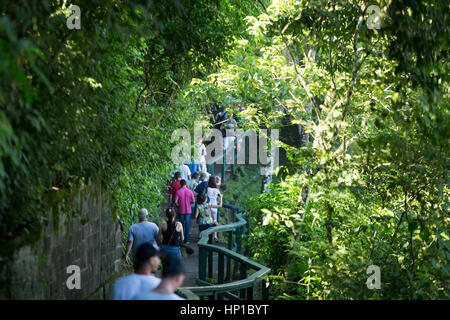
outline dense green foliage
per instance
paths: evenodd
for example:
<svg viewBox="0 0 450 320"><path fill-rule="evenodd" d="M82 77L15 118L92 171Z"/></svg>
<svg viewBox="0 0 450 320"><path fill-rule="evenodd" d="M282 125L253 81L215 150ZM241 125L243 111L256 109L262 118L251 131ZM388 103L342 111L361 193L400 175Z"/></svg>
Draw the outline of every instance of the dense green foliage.
<svg viewBox="0 0 450 320"><path fill-rule="evenodd" d="M222 191L223 198L223 202L225 203L243 207L247 198L260 194L261 190L262 177L260 174L260 170L258 165L245 165L236 170L235 174L230 176L230 177L226 182Z"/></svg>
<svg viewBox="0 0 450 320"><path fill-rule="evenodd" d="M177 128L190 127L199 110L180 99L180 90L194 76L200 76L213 68L215 59L230 47L232 37L244 30L241 22L246 10L239 1L111 1L107 0L78 2L81 12L81 29L70 30L65 23L70 14L65 1L36 0L32 1L1 1L0 9L0 238L7 239L35 228L44 221L44 195L54 190L101 180L125 219L132 221L136 216L136 208L145 206L151 209L158 205L169 173L173 166L170 157L172 132Z"/></svg>
<svg viewBox="0 0 450 320"><path fill-rule="evenodd" d="M253 228L248 240L254 258L272 268L273 297L288 299L363 299L372 298L395 299L450 298L450 218L448 214L449 98L449 6L440 1L298 1L274 0L269 7L259 2L262 14L248 18L247 36L236 39L234 48L222 63L221 71L202 79L195 80L189 92L200 105L212 100L225 101L230 95L248 107L245 115L248 128L281 128L285 123L298 124L304 138L301 147L279 144L287 150L289 163L277 170L282 181L272 186L271 192L255 197L248 202ZM369 290L366 284L368 266L375 264L381 268L381 290ZM365 10L370 3L380 6L381 29L369 29L365 21L370 17Z"/></svg>
<svg viewBox="0 0 450 320"><path fill-rule="evenodd" d="M277 170L278 178L269 192L247 200L252 230L247 240L252 257L272 269L273 299L415 299L450 298L450 218L448 213L449 105L449 8L445 1L281 0L265 1L205 0L127 1L98 0L81 2L81 30L69 30L65 21L71 15L63 0L1 1L0 13L0 241L37 229L45 220L44 199L52 190L68 189L100 179L127 226L136 220L136 209L145 206L154 214L166 190L166 180L173 167L170 157L174 142L170 142L172 131L181 128L192 129L194 120L214 101L224 106L231 100L245 105L245 128L279 128L296 125L302 138L299 145L280 144L286 151L288 162ZM374 264L381 268L381 290L371 290L366 287L367 267ZM381 29L370 29L366 21L374 15L366 8L374 3L380 7Z"/></svg>

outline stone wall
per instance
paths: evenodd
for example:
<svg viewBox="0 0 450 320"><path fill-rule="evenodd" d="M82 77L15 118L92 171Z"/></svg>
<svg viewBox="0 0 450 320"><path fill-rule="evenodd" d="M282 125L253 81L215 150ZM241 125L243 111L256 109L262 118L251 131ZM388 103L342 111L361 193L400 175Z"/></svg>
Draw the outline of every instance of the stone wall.
<svg viewBox="0 0 450 320"><path fill-rule="evenodd" d="M58 204L48 211L48 222L43 229L39 240L32 245L23 247L16 251L12 260L0 273L0 279L9 288L1 288L4 297L12 299L82 299L94 295L95 298L108 298L111 280L115 278L120 271L120 261L122 253L121 238L121 231L118 223L114 221L107 195L103 193L101 186L97 184L89 187L83 187L72 197L69 204L73 209L69 215L64 212L57 212ZM67 273L67 268L71 265L80 266L80 289L69 289L66 284L67 280L73 273ZM68 203L67 198L60 202Z"/></svg>

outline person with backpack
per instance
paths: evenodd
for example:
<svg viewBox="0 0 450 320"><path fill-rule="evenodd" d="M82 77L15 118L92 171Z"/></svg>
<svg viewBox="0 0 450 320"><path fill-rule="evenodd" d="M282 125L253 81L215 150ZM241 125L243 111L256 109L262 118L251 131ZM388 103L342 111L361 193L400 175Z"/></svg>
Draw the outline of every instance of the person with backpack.
<svg viewBox="0 0 450 320"><path fill-rule="evenodd" d="M199 172L196 172L192 174L191 179L188 179L187 182L188 188L192 191L194 191L198 184L199 184L199 180L198 182L200 176Z"/></svg>
<svg viewBox="0 0 450 320"><path fill-rule="evenodd" d="M197 196L197 206L195 218L198 219L199 223L199 229L201 232L213 226L214 224L214 220L212 216L212 212L211 209L215 208L219 208L222 206L220 205L214 205L210 203L207 203L207 198L205 194L206 193L202 193ZM216 243L218 241L217 236L215 239Z"/></svg>
<svg viewBox="0 0 450 320"><path fill-rule="evenodd" d="M180 244L183 242L184 238L183 226L180 222L175 220L176 214L175 210L170 206L166 211L167 222L163 221L160 225L159 232L157 237L158 243L161 247L161 252L163 253L164 257L169 256L173 256L177 258L181 259Z"/></svg>

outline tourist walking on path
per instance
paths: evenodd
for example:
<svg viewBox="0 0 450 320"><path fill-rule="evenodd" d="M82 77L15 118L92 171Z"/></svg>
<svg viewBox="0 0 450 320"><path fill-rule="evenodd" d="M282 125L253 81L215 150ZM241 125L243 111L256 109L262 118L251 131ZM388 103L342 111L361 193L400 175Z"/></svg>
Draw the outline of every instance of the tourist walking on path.
<svg viewBox="0 0 450 320"><path fill-rule="evenodd" d="M207 192L208 202L209 203L213 205L222 205L222 196L219 189L217 187L216 181L216 177L210 177L208 184ZM218 210L219 209L215 208L212 211L213 215L214 223L218 223Z"/></svg>
<svg viewBox="0 0 450 320"><path fill-rule="evenodd" d="M180 246L184 239L183 227L181 223L175 220L176 214L175 210L173 208L169 207L166 211L167 222L163 221L160 226L158 237L158 243L161 247L161 251L164 256L173 256L177 258L181 259L181 255ZM162 241L160 240L162 235Z"/></svg>
<svg viewBox="0 0 450 320"><path fill-rule="evenodd" d="M189 168L186 164L180 164L177 171L180 172L181 176L181 179L183 179L187 181L190 178L191 174L191 170Z"/></svg>
<svg viewBox="0 0 450 320"><path fill-rule="evenodd" d="M221 177L219 176L215 176L215 181L216 187L219 191L220 190L221 184Z"/></svg>
<svg viewBox="0 0 450 320"><path fill-rule="evenodd" d="M214 220L212 216L212 209L219 208L222 206L220 205L214 205L210 203L207 203L207 197L203 194L199 194L197 197L197 207L195 217L197 219L199 219L199 230L202 231L207 229L213 226L214 224ZM217 237L215 237L215 241L217 242L218 241Z"/></svg>
<svg viewBox="0 0 450 320"><path fill-rule="evenodd" d="M180 183L181 188L176 192L174 200L178 208L178 220L182 223L184 231L185 239L185 243L189 244L190 224L192 210L191 205L195 200L193 192L187 188L186 181L182 179Z"/></svg>
<svg viewBox="0 0 450 320"><path fill-rule="evenodd" d="M192 176L190 180L187 181L188 188L192 191L195 190L195 189L199 183L199 176L200 176L199 172L195 172ZM195 213L195 200L193 204L191 204L191 212ZM193 192L194 196L195 199L195 192Z"/></svg>
<svg viewBox="0 0 450 320"><path fill-rule="evenodd" d="M155 249L159 249L157 245L156 240L159 230L156 224L148 221L148 212L146 208L140 209L138 214L139 218L139 222L131 226L128 232L128 240L125 258L127 264L130 263L129 254L132 248L134 257L138 247L142 244L147 242L153 245Z"/></svg>
<svg viewBox="0 0 450 320"><path fill-rule="evenodd" d="M185 278L185 272L184 267L180 259L178 259L172 256L167 256L163 261L162 280L157 288L151 291L150 290L141 292L134 296L134 300L186 300L175 293L182 284Z"/></svg>
<svg viewBox="0 0 450 320"><path fill-rule="evenodd" d="M178 210L175 205L175 200L174 200L176 192L181 188L180 183L181 179L181 175L180 172L177 171L174 175L173 181L170 186L169 190L170 200L172 206L175 207L175 210Z"/></svg>
<svg viewBox="0 0 450 320"><path fill-rule="evenodd" d="M114 284L112 298L114 300L128 300L133 299L134 295L142 291L150 291L156 288L160 284L161 280L152 274L156 271L161 261L159 257L159 252L149 243L144 243L138 247L134 261L134 273L116 280Z"/></svg>
<svg viewBox="0 0 450 320"><path fill-rule="evenodd" d="M218 208L222 206L222 196L216 184L216 178L211 176L208 182L207 195L207 201L211 206L211 212L213 220L213 225L217 226L218 224ZM219 240L217 236L217 233L214 233L214 236L215 242L219 242Z"/></svg>
<svg viewBox="0 0 450 320"><path fill-rule="evenodd" d="M209 174L206 172L202 172L200 175L200 182L194 190L195 197L196 196L202 193L202 192L207 190L208 184Z"/></svg>
<svg viewBox="0 0 450 320"><path fill-rule="evenodd" d="M199 169L200 172L207 172L206 163L206 148L204 144L203 143L203 137L200 137L198 142L195 146L195 149L197 153L197 157L199 161L200 166Z"/></svg>
<svg viewBox="0 0 450 320"><path fill-rule="evenodd" d="M189 188L192 192L197 187L198 183L199 176L200 176L198 172L196 172L192 174L191 179L187 180L188 189Z"/></svg>

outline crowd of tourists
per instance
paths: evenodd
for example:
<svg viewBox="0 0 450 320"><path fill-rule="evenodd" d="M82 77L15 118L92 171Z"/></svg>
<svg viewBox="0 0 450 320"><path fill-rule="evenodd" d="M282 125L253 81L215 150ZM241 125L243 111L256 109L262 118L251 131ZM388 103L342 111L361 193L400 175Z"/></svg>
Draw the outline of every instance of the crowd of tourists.
<svg viewBox="0 0 450 320"><path fill-rule="evenodd" d="M168 199L169 205L165 212L166 219L158 227L155 223L148 221L148 211L144 208L138 212L139 222L134 224L129 228L125 259L127 265L133 261L134 272L127 276L119 278L114 284L112 299L117 300L176 300L183 299L175 293L183 283L185 276L180 247L184 246L188 252L193 251L190 247L191 221L197 223L200 232L219 224L219 210L222 206L221 181L220 176L212 176L207 172L206 163L206 148L201 137L196 145L197 153L189 163L179 165L173 174L168 192ZM224 124L227 129L233 128L236 123L235 117L224 108L215 113L215 123ZM162 262L162 278L158 278L154 274ZM224 147L233 142L228 137L224 137ZM219 237L214 233L214 241L219 243Z"/></svg>

